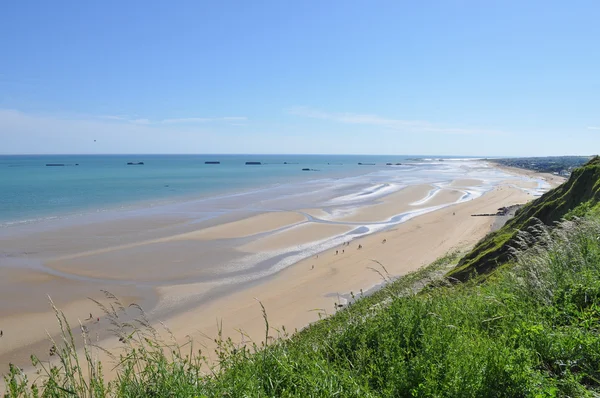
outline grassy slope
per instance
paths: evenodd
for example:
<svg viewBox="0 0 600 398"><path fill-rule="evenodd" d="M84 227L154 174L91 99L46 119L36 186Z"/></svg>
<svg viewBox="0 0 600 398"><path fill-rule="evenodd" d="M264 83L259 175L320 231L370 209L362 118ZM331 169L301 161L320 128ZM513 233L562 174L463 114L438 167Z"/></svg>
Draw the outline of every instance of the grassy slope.
<svg viewBox="0 0 600 398"><path fill-rule="evenodd" d="M586 396L600 389L600 222L596 219L587 219L558 229L542 243L517 256L513 267L505 267L483 283L470 282L454 286L434 284L417 294L411 291L414 282L425 278L449 260L441 260L433 269L393 283L373 296L362 299L331 317L295 335L264 346L260 344L247 348L236 346L229 341L220 341L221 370L210 376L201 375L202 358L191 350L188 357L177 347L169 346L166 351L159 341L140 337L123 358L119 381L107 386L97 372L92 386L83 385L73 373L87 373L85 369L65 375L60 368L46 388L46 396L209 397L373 397L377 396L520 397ZM17 369L13 369L12 381L14 396L33 396L28 381L23 382Z"/></svg>
<svg viewBox="0 0 600 398"><path fill-rule="evenodd" d="M258 354L244 353L230 359L226 372L206 384L203 393L209 396L373 396L437 396L460 397L584 396L600 386L600 256L600 225L595 221L579 227L568 225L561 235L545 243L546 249L533 249L521 256L516 267L504 270L482 285L471 283L453 287L436 286L416 295L403 296L384 292L378 297L340 312L335 316L288 341L277 344ZM387 305L378 304L386 296Z"/></svg>
<svg viewBox="0 0 600 398"><path fill-rule="evenodd" d="M448 274L452 277L462 281L466 280L474 274L486 274L509 260L510 247L515 244L515 240L518 232L536 224L537 219L549 227L567 215L581 215L597 204L600 199L600 157L595 157L582 167L575 169L568 181L525 206L501 229L489 235L479 242L472 251L463 258L455 269Z"/></svg>

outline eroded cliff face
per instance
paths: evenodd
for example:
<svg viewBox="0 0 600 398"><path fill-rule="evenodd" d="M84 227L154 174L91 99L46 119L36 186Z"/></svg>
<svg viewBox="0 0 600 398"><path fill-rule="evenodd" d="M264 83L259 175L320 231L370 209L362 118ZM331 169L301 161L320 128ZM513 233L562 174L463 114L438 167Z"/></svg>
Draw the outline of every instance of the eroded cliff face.
<svg viewBox="0 0 600 398"><path fill-rule="evenodd" d="M504 227L488 235L477 244L472 251L463 257L455 268L447 275L457 280L463 281L477 275L486 275L510 259L510 248L517 245L519 231L524 231L529 233L531 244L535 242L535 236L541 225L552 228L556 222L566 217L581 216L595 208L600 203L600 157L596 156L583 166L574 170L568 181L521 208L512 219L508 221Z"/></svg>

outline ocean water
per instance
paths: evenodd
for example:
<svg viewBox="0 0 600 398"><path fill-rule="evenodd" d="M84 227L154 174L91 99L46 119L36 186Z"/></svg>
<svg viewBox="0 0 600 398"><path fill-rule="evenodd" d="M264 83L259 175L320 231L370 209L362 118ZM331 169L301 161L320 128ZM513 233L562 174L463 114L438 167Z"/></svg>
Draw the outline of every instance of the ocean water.
<svg viewBox="0 0 600 398"><path fill-rule="evenodd" d="M185 212L187 208L181 204L195 202L194 212L200 207L205 213L200 219L222 214L227 210L244 208L251 211L264 211L347 205L369 202L408 185L421 183L444 184L458 178L478 178L491 183L505 175L494 169L469 159L442 158L428 159L416 156L260 155L45 155L41 156L0 156L0 228L66 217L71 215L109 212L113 210L147 209L152 208L159 212L167 209ZM63 167L47 167L47 163L62 163ZM204 161L221 161L218 165L206 165ZM244 162L262 162L259 166L248 165ZM141 160L145 165L126 165ZM307 167L312 171L301 171ZM358 165L364 163L375 165Z"/></svg>
<svg viewBox="0 0 600 398"><path fill-rule="evenodd" d="M362 174L382 168L386 162L403 162L407 157L397 156L337 156L219 155L104 155L100 156L54 155L38 156L0 156L0 225L28 222L82 212L95 212L130 206L142 203L152 205L173 201L227 194L280 184L326 178L340 178ZM65 167L47 167L46 163L62 163ZM244 165L248 161L263 162L260 166ZM221 161L220 165L205 165L204 161ZM358 166L358 162L379 164L377 166ZM144 165L127 165L127 162L143 161ZM319 171L305 172L301 168L311 168Z"/></svg>

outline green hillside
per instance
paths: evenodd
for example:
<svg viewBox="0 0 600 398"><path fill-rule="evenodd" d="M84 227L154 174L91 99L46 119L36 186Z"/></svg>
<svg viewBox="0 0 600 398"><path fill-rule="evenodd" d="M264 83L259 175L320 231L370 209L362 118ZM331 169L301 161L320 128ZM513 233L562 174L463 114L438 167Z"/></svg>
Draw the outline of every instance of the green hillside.
<svg viewBox="0 0 600 398"><path fill-rule="evenodd" d="M46 362L34 361L40 371L36 378L39 389L14 366L7 377L9 397L366 397L594 397L600 394L600 242L600 219L586 215L584 219L562 225L552 234L544 234L538 245L517 253L511 267L502 267L493 278L478 284L475 280L453 286L432 279L454 261L452 256L414 274L391 283L376 294L359 300L332 316L292 336L287 336L283 330L279 340L242 346L218 339L218 366L209 371L202 354L190 344L180 347L157 338L153 331L143 327L132 330L122 323L114 328L126 335L126 350L115 363L95 363L93 346L88 346L88 363L75 362L73 341L65 331L65 341L56 342L60 364L51 370ZM112 368L117 362L119 375L115 381L107 382L102 375L102 369ZM266 331L273 335L278 333L266 323ZM425 290L415 291L424 283L429 284Z"/></svg>
<svg viewBox="0 0 600 398"><path fill-rule="evenodd" d="M457 266L448 276L463 281L474 275L486 274L509 260L510 248L516 245L517 232L531 230L537 225L541 223L547 226L551 226L566 216L582 215L596 205L600 199L600 159L597 155L583 166L574 170L568 181L528 204L518 211L514 218L508 221L504 227L495 232L488 235L476 245L474 249L461 260Z"/></svg>

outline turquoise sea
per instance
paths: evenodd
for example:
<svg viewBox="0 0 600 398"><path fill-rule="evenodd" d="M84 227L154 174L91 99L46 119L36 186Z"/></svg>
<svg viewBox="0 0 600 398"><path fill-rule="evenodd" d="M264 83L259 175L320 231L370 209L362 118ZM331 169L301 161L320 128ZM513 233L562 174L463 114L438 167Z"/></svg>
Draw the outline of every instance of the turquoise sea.
<svg viewBox="0 0 600 398"><path fill-rule="evenodd" d="M259 188L304 181L328 179L338 179L367 174L386 169L386 163L404 162L416 156L263 155L38 155L0 156L0 226L23 223L77 213L102 211L140 205L153 205L167 202L230 194ZM246 162L262 162L260 166L245 165ZM205 161L220 161L219 165L207 165ZM48 163L58 163L66 166L48 167ZM144 162L144 165L127 165L128 162ZM375 163L375 165L361 166L357 163ZM303 167L317 171L302 171Z"/></svg>

